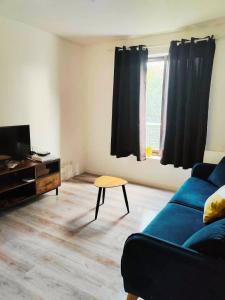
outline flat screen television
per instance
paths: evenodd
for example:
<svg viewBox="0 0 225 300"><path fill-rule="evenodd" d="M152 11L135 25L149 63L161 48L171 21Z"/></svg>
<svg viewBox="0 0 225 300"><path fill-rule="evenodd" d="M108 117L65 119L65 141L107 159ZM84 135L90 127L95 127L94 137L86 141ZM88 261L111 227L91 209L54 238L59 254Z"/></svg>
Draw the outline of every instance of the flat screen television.
<svg viewBox="0 0 225 300"><path fill-rule="evenodd" d="M27 155L29 155L31 150L30 137L30 129L29 125L22 125L18 126L14 126L0 127L0 155L6 155L11 156L12 159L17 160L21 160L25 159Z"/></svg>

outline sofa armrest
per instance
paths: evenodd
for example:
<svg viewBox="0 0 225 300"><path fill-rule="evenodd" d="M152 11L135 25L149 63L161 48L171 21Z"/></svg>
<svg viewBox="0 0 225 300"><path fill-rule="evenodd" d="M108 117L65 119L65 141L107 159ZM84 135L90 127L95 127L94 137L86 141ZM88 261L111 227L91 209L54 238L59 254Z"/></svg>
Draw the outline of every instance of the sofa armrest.
<svg viewBox="0 0 225 300"><path fill-rule="evenodd" d="M198 163L193 166L191 176L193 177L197 177L204 180L207 180L210 175L215 168L216 166L216 164L206 163Z"/></svg>
<svg viewBox="0 0 225 300"><path fill-rule="evenodd" d="M121 270L124 282L125 291L143 298L154 300L176 299L189 300L210 299L219 300L224 297L224 292L217 286L223 286L225 271L225 263L218 260L198 253L192 250L158 239L154 237L142 234L132 234L125 243L121 265Z"/></svg>

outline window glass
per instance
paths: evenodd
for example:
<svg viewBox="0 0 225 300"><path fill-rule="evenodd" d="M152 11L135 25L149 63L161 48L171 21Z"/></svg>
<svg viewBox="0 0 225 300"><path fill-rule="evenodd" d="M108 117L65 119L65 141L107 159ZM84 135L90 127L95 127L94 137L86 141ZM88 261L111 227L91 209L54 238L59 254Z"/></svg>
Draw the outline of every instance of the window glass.
<svg viewBox="0 0 225 300"><path fill-rule="evenodd" d="M147 69L147 87L146 94L147 98L146 109L146 146L151 148L153 151L157 152L160 150L161 130L162 111L164 78L165 71L165 63L167 61L163 55L162 57L150 58L148 62Z"/></svg>

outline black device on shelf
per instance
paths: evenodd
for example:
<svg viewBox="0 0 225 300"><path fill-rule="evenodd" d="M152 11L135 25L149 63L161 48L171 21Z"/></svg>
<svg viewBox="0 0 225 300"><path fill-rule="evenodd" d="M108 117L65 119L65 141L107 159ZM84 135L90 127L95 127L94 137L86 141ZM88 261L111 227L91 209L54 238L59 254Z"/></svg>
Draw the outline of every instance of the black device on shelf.
<svg viewBox="0 0 225 300"><path fill-rule="evenodd" d="M0 127L0 156L5 155L9 156L14 160L22 160L26 158L30 153L31 149L30 136L30 129L29 125L21 125L17 126L10 126Z"/></svg>

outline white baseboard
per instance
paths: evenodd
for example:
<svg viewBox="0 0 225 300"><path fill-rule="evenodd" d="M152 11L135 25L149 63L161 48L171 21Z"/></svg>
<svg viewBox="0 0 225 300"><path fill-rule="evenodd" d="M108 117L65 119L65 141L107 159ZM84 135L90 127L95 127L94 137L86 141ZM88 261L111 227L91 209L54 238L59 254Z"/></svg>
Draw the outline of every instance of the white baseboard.
<svg viewBox="0 0 225 300"><path fill-rule="evenodd" d="M63 181L67 180L77 175L79 175L84 172L83 168L79 165L81 164L76 164L71 161L67 161L69 162L62 162L61 167L61 177Z"/></svg>

